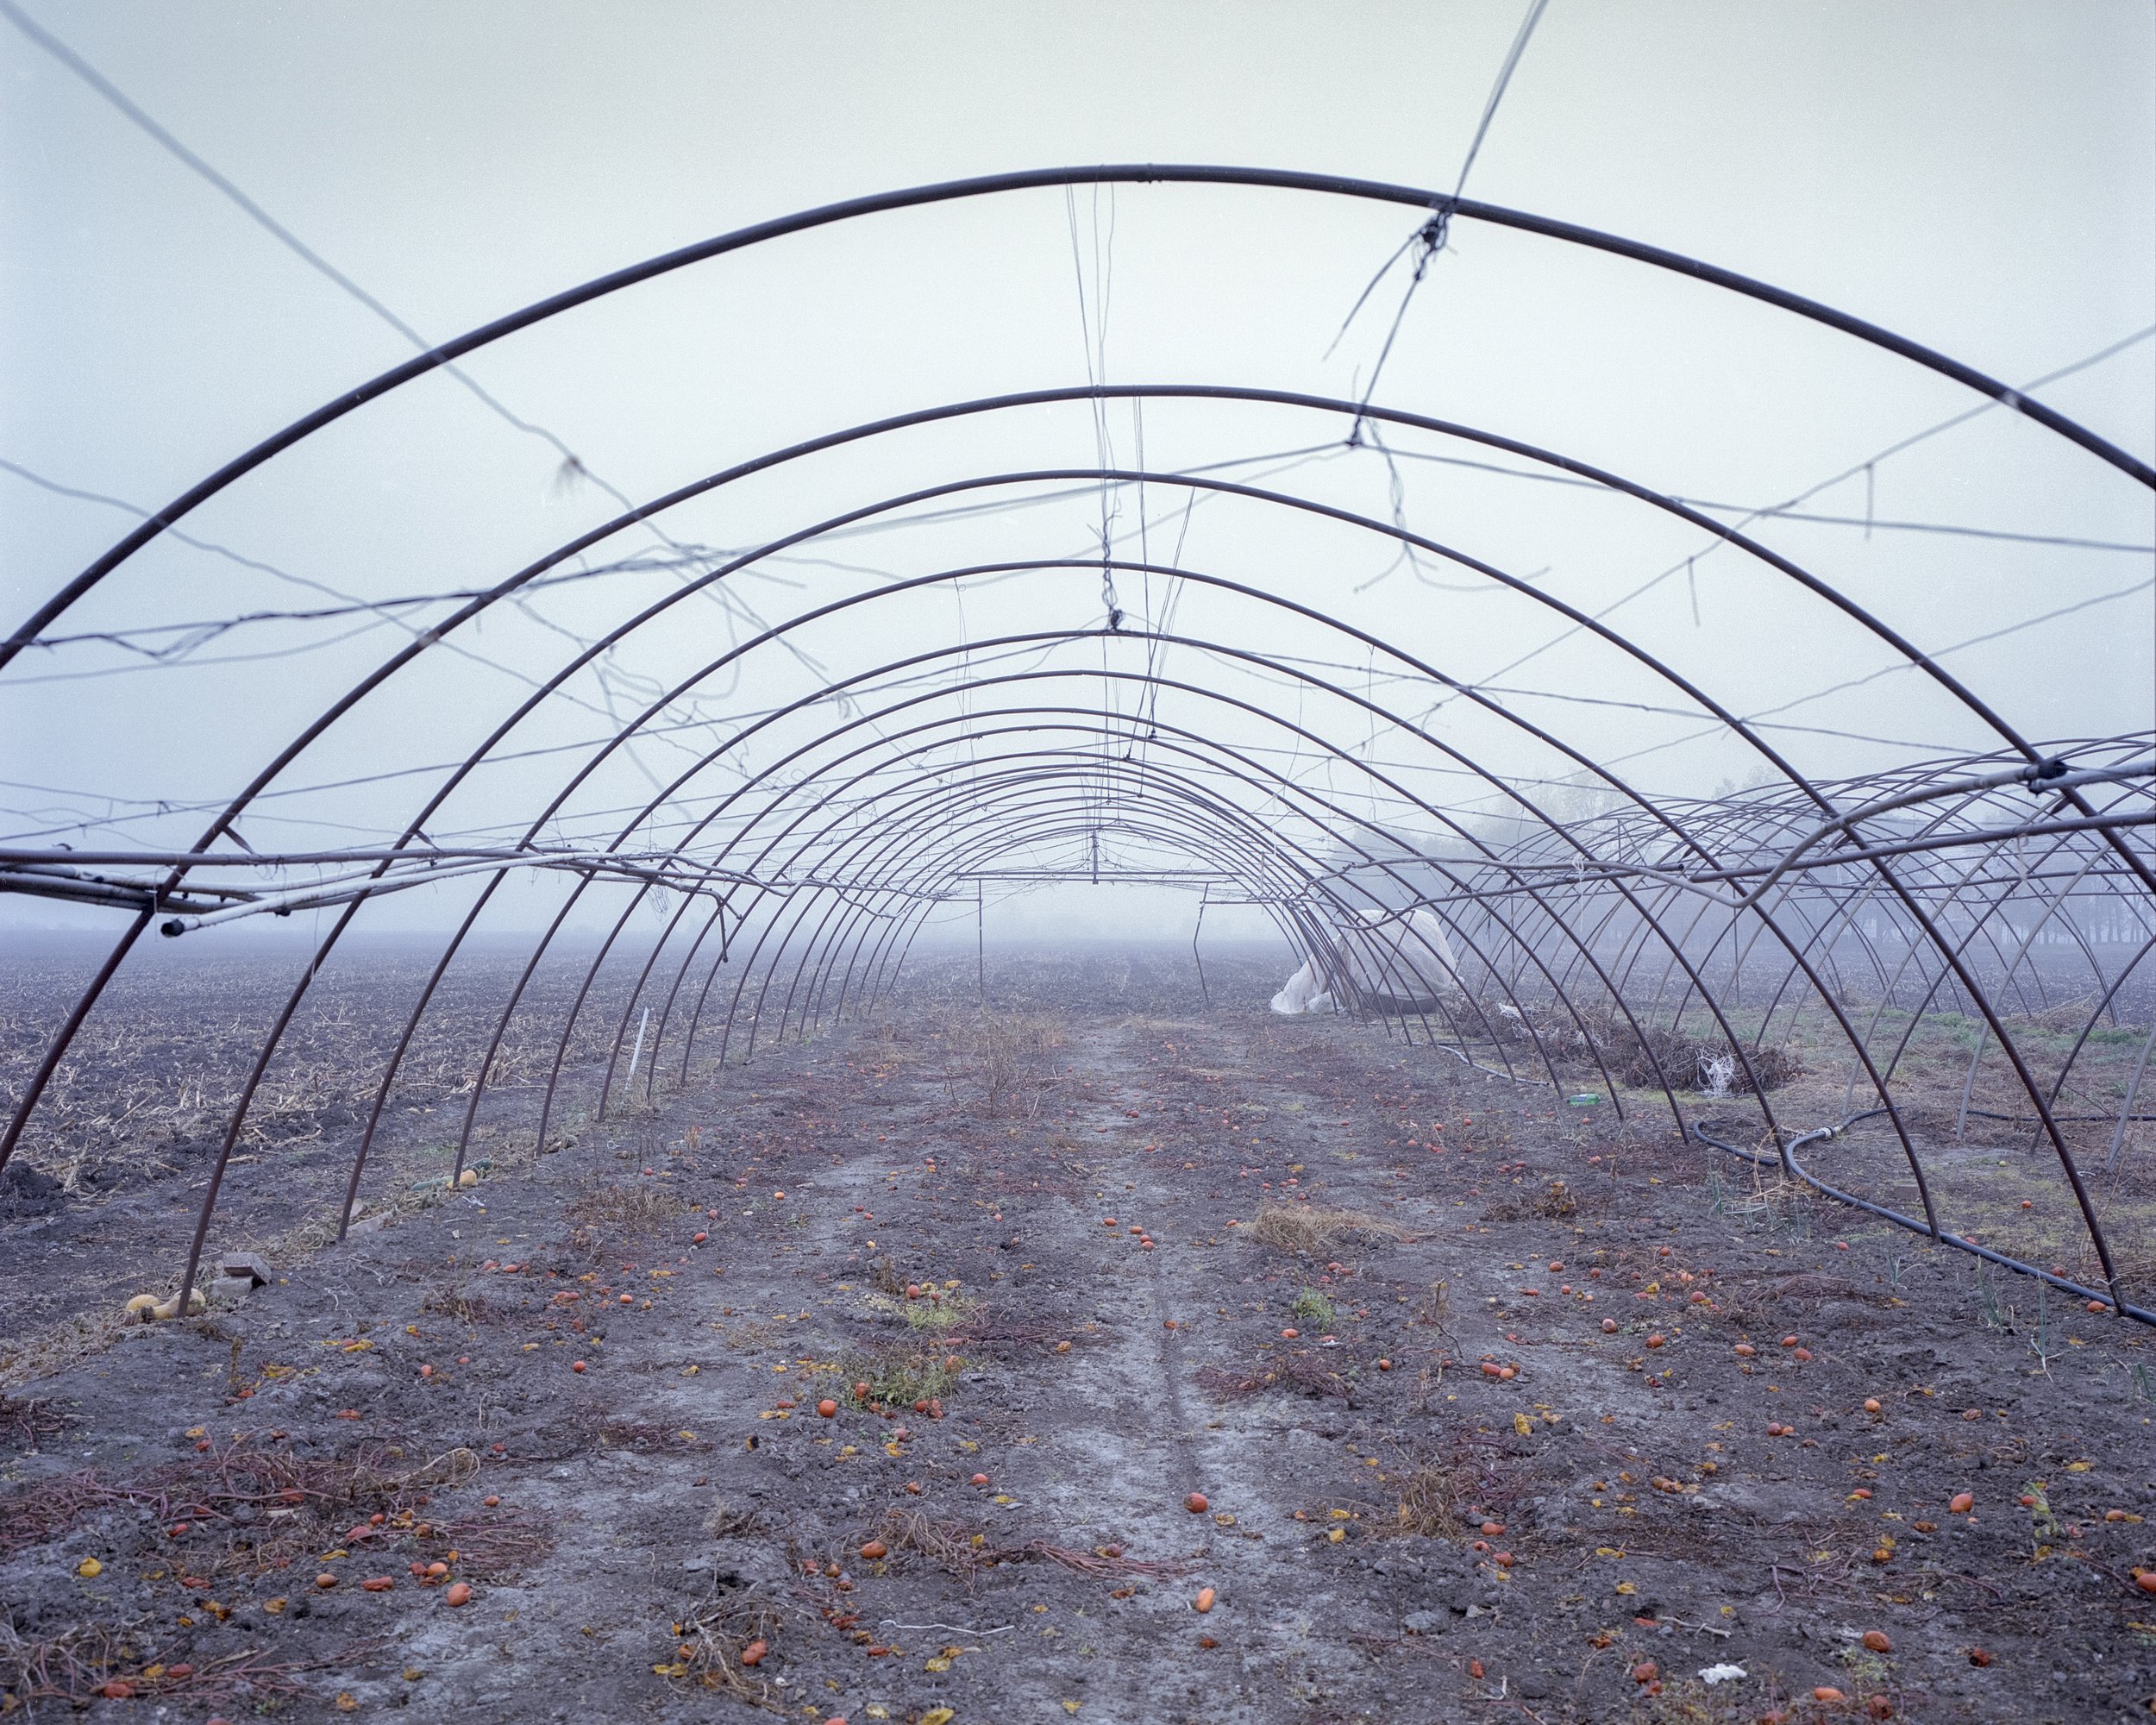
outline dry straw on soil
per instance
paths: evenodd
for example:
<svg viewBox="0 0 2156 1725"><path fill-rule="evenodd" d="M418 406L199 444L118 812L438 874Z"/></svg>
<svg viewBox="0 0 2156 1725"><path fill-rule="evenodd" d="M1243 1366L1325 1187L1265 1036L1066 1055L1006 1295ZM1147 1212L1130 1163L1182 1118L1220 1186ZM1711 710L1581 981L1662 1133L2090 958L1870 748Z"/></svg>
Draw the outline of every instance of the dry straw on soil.
<svg viewBox="0 0 2156 1725"><path fill-rule="evenodd" d="M1485 1214L1485 1220L1518 1220L1526 1219L1564 1220L1576 1214L1579 1205L1564 1180L1551 1180L1545 1190L1526 1196L1501 1201L1489 1206Z"/></svg>
<svg viewBox="0 0 2156 1725"><path fill-rule="evenodd" d="M876 1535L885 1543L893 1560L914 1553L956 1578L969 1581L983 1565L986 1538L956 1521L937 1521L922 1512L895 1509L887 1511Z"/></svg>
<svg viewBox="0 0 2156 1725"><path fill-rule="evenodd" d="M984 1568L1044 1560L1090 1578L1164 1578L1187 1572L1192 1565L1180 1559L1144 1559L1130 1557L1119 1546L1102 1546L1085 1552L1034 1539L1020 1546L1000 1547L988 1545L985 1534L969 1531L960 1522L935 1521L921 1512L896 1508L887 1510L874 1535L888 1547L885 1561L898 1562L914 1553L956 1578L971 1583Z"/></svg>
<svg viewBox="0 0 2156 1725"><path fill-rule="evenodd" d="M1351 1400L1351 1390L1347 1380L1338 1372L1328 1369L1308 1354L1294 1354L1239 1374L1214 1366L1201 1367L1195 1378L1200 1387L1225 1400L1275 1391L1300 1394L1320 1399Z"/></svg>
<svg viewBox="0 0 2156 1725"><path fill-rule="evenodd" d="M1400 1534L1435 1539L1457 1540L1465 1536L1464 1502L1457 1470L1424 1465L1414 1469L1400 1484L1395 1526Z"/></svg>
<svg viewBox="0 0 2156 1725"><path fill-rule="evenodd" d="M693 1206L663 1189L641 1183L618 1184L592 1184L568 1205L567 1214L573 1221L610 1228L621 1233L646 1233L655 1232L676 1220Z"/></svg>
<svg viewBox="0 0 2156 1725"><path fill-rule="evenodd" d="M786 1615L769 1601L752 1590L746 1593L725 1592L693 1610L672 1626L678 1640L673 1659L653 1667L660 1676L691 1679L702 1687L775 1712L784 1710L768 1682L741 1664L742 1654L756 1641L769 1642L786 1625Z"/></svg>
<svg viewBox="0 0 2156 1725"><path fill-rule="evenodd" d="M1462 1540L1490 1513L1501 1513L1515 1494L1487 1458L1457 1449L1442 1460L1402 1455L1403 1471L1391 1477L1398 1495L1392 1532L1401 1535L1449 1540Z"/></svg>
<svg viewBox="0 0 2156 1725"><path fill-rule="evenodd" d="M359 1664L378 1652L384 1638L371 1638L324 1658L281 1661L256 1647L194 1663L144 1665L139 1648L159 1640L162 1628L147 1615L116 1624L86 1623L71 1626L52 1638L26 1638L0 1615L0 1690L10 1714L22 1706L26 1719L36 1720L38 1701L57 1701L74 1710L87 1709L109 1696L108 1684L124 1677L133 1699L220 1704L236 1713L244 1705L266 1716L309 1694L301 1676Z"/></svg>
<svg viewBox="0 0 2156 1725"><path fill-rule="evenodd" d="M1362 1212L1299 1204L1263 1203L1245 1233L1260 1242L1291 1252L1312 1254L1330 1249L1340 1240L1356 1233L1392 1239L1405 1239L1405 1231L1392 1223Z"/></svg>

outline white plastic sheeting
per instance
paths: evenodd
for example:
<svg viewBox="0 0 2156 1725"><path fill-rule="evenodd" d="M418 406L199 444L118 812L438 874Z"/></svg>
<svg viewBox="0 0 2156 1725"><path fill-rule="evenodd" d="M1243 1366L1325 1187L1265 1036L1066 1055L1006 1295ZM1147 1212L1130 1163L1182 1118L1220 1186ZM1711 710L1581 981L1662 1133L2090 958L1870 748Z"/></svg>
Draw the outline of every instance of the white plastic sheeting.
<svg viewBox="0 0 2156 1725"><path fill-rule="evenodd" d="M1397 912L1364 911L1369 932L1360 939L1343 941L1335 957L1357 988L1371 994L1420 994L1429 989L1450 992L1459 989L1454 952L1443 923L1427 909L1418 907L1403 919ZM1306 962L1271 1000L1271 1010L1282 1015L1332 1013L1341 1009L1313 963Z"/></svg>
<svg viewBox="0 0 2156 1725"><path fill-rule="evenodd" d="M1412 997L1459 991L1457 963L1445 924L1430 910L1419 906L1405 915L1398 911L1366 909L1362 913L1369 930L1360 939L1343 940L1338 956L1342 968L1358 990L1369 994Z"/></svg>
<svg viewBox="0 0 2156 1725"><path fill-rule="evenodd" d="M1313 965L1307 961L1288 980L1270 1001L1271 1011L1281 1015L1332 1013L1336 1009L1332 994L1325 989Z"/></svg>
<svg viewBox="0 0 2156 1725"><path fill-rule="evenodd" d="M1413 962L1422 975L1438 985L1458 988L1457 964L1445 925L1432 911L1418 906L1410 915L1410 926L1420 951L1407 950L1404 940L1402 956ZM1432 960L1435 961L1438 974L1432 974Z"/></svg>

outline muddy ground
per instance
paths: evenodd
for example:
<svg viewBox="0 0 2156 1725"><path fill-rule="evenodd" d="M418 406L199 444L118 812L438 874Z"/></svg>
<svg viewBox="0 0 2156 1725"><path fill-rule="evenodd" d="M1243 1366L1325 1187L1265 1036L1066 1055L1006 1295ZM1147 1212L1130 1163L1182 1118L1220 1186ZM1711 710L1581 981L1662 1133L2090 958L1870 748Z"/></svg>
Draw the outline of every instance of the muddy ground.
<svg viewBox="0 0 2156 1725"><path fill-rule="evenodd" d="M2156 1431L2146 1333L1977 1275L1971 1260L1711 1160L1651 1109L1572 1108L1364 1025L1269 1016L1278 966L1216 963L1201 1001L1184 957L1138 951L1006 960L979 1012L968 964L926 972L888 1018L776 1049L457 1194L290 1263L237 1305L140 1330L9 1388L0 1410L0 1707L22 1719L453 1717L465 1721L803 1718L957 1725L1049 1721L1329 1722L1845 1719L2096 1721L2148 1717L2156 1690L2156 1601L2132 1577L2156 1561ZM24 1275L29 1236L0 1243Z"/></svg>

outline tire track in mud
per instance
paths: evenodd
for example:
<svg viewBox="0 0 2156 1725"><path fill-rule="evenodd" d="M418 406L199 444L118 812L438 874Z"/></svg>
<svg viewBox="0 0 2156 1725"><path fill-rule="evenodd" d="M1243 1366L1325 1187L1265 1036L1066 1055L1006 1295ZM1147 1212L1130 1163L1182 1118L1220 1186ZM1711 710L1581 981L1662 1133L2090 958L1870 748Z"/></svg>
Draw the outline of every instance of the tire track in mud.
<svg viewBox="0 0 2156 1725"><path fill-rule="evenodd" d="M1258 1367L1292 1315L1267 1285L1285 1275L1291 1286L1301 1279L1227 1224L1230 1213L1247 1226L1263 1189L1260 1170L1315 1162L1329 1135L1318 1123L1331 1099L1305 1076L1275 1070L1269 1026L1214 1023L1180 1027L1175 1067L1161 1075L1217 1074L1237 1096L1215 1119L1213 1104L1192 1108L1181 1150L1146 1166L1188 1182L1179 1208L1205 1214L1175 1233L1191 1236L1156 1279L1180 1286L1182 1318L1163 1355L1181 1428L1192 1431L1201 1481L1217 1515L1232 1519L1213 1535L1205 1580L1217 1587L1220 1601L1203 1625L1222 1646L1207 1653L1209 1716L1270 1719L1294 1703L1323 1708L1333 1696L1368 1686L1370 1660L1350 1639L1392 1640L1398 1628L1384 1590L1311 1553L1337 1557L1324 1527L1297 1520L1312 1502L1351 1501L1367 1484L1355 1477L1361 1457L1338 1452L1363 1424L1336 1401L1308 1403L1288 1390L1210 1402L1195 1429L1182 1414L1182 1385L1206 1364L1235 1379ZM1229 1120L1263 1094L1269 1139L1262 1148ZM1246 1288L1258 1299L1236 1302Z"/></svg>
<svg viewBox="0 0 2156 1725"><path fill-rule="evenodd" d="M1249 1314L1223 1312L1219 1299L1266 1274L1249 1246L1220 1225L1241 1197L1228 1164L1254 1154L1194 1108L1169 1132L1146 1125L1175 1073L1151 1069L1125 1027L1088 1038L1092 1070L1078 1076L1106 1093L1069 1122L1086 1132L1121 1136L1122 1148L1094 1166L1100 1214L1071 1205L1076 1237L1128 1240L1127 1226L1144 1226L1157 1239L1130 1292L1134 1303L1112 1352L1094 1352L1084 1377L1066 1388L1096 1410L1110 1403L1096 1377L1106 1373L1125 1396L1119 1410L1138 1425L1138 1451L1096 1497L1093 1527L1107 1539L1131 1527L1154 1530L1142 1556L1172 1555L1192 1565L1188 1575L1157 1589L1150 1625L1163 1641L1143 1683L1119 1699L1137 1717L1163 1717L1164 1659L1190 1673L1178 1702L1209 1720L1275 1717L1285 1695L1318 1697L1369 1678L1368 1659L1345 1645L1350 1634L1393 1640L1398 1623L1384 1590L1364 1588L1351 1566L1313 1567L1305 1552L1329 1530L1295 1521L1302 1501L1339 1498L1368 1487L1335 1447L1357 1421L1327 1403L1305 1414L1292 1396L1261 1396L1193 1411L1187 1396L1200 1364L1238 1366L1238 1333L1250 1327ZM1180 1026L1181 1066L1201 1051L1206 1070L1243 1071L1254 1053L1247 1036L1225 1027ZM1310 1106L1326 1100L1315 1088L1269 1073L1262 1082L1268 1094ZM1189 1602L1200 1585L1217 1590L1212 1614L1194 1615ZM1193 1489L1207 1495L1206 1511L1190 1517L1181 1500ZM1284 1163L1311 1151L1275 1145L1263 1153ZM1104 1213L1121 1224L1112 1236L1101 1226ZM1091 1440L1104 1457L1110 1446L1104 1433ZM1196 1537L1177 1540L1178 1523Z"/></svg>
<svg viewBox="0 0 2156 1725"><path fill-rule="evenodd" d="M1058 1371L1058 1356L1046 1355L1025 1376L1036 1441L1009 1452L1015 1490L1050 1519L1050 1537L1069 1548L1204 1565L1212 1525L1181 1510L1182 1497L1202 1486L1205 1472L1183 1396L1181 1334L1162 1324L1188 1303L1168 1293L1163 1251L1141 1247L1131 1230L1145 1225L1166 1238L1184 1232L1178 1205L1141 1150L1146 1091L1131 1079L1127 1032L1103 1026L1081 1033L1064 1083L1086 1099L1057 1122L1066 1140L1077 1143L1087 1177L1085 1188L1057 1201L1063 1286L1093 1296L1063 1314L1080 1332L1091 1332L1075 1367ZM1021 1683L1009 1697L1015 1706L1031 1688L1044 1704L1072 1701L1122 1720L1169 1716L1170 1677L1155 1658L1087 1659L1079 1683L1068 1672L1053 1682ZM1200 1622L1187 1604L1201 1577L1110 1588L1118 1642L1142 1634L1149 1642ZM1176 1706L1197 1698L1198 1684L1183 1678ZM1100 1609L1097 1602L1071 1607L1074 1616ZM1054 1311L1028 1302L1032 1314L1052 1318Z"/></svg>

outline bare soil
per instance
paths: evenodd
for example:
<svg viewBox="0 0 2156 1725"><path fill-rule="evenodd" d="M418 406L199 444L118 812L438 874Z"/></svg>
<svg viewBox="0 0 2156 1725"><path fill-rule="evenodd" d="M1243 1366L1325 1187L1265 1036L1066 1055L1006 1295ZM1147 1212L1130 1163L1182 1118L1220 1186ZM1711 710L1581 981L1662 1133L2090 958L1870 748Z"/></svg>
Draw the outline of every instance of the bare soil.
<svg viewBox="0 0 2156 1725"><path fill-rule="evenodd" d="M24 1720L416 1716L473 1720L876 1719L931 1725L1102 1720L1322 1725L1363 1722L2146 1719L2156 1692L2156 1601L2132 1577L2156 1558L2155 1416L2145 1332L2083 1310L1677 1139L1666 1115L1572 1107L1363 1024L1271 1017L1278 963L1208 958L1209 1002L1181 956L1139 951L1029 957L992 966L985 1013L968 963L926 970L885 1022L823 1031L535 1156L505 1151L478 1189L400 1206L334 1247L291 1236L272 1285L202 1318L116 1332L55 1369L40 1341L70 1301L105 1311L147 1278L145 1202L189 1214L189 1170L0 1226L0 1287L18 1301L0 1424L0 1707Z"/></svg>

